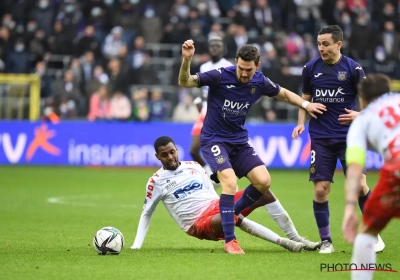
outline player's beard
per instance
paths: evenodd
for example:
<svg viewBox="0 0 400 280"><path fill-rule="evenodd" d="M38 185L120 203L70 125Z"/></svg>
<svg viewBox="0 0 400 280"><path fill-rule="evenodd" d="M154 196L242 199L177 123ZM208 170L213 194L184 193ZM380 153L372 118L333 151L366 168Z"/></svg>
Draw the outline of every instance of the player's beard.
<svg viewBox="0 0 400 280"><path fill-rule="evenodd" d="M243 77L239 78L239 79L242 84L248 84L250 82L250 78L248 77Z"/></svg>

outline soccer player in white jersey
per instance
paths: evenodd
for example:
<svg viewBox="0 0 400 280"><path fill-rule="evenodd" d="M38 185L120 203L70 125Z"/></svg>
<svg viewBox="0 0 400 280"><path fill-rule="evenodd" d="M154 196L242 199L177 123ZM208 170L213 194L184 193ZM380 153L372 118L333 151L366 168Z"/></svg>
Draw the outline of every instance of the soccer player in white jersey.
<svg viewBox="0 0 400 280"><path fill-rule="evenodd" d="M192 137L192 140L190 149L190 153L194 161L198 162L211 176L212 172L209 166L200 154L200 135L203 125L207 110L207 105L208 87L204 86L202 89L202 96L197 97L194 101L198 108L200 113L198 118L193 126L191 133ZM211 60L205 63L200 66L200 72L205 72L223 67L232 66L233 64L224 58L223 58L225 51L224 43L222 37L214 37L209 40L209 53Z"/></svg>
<svg viewBox="0 0 400 280"><path fill-rule="evenodd" d="M197 162L185 161L180 162L178 158L178 150L173 140L169 136L158 137L154 144L157 159L159 159L163 165L149 180L146 186L146 196L143 211L141 215L135 239L131 249L140 249L142 246L149 227L152 215L158 203L162 201L167 210L183 231L189 235L199 239L214 240L216 241L224 239L220 215L219 214L219 197L214 188L205 171ZM259 224L240 215L235 218L236 224L244 231L260 238L277 244L291 251L296 252L307 250L306 245L300 242L281 237L275 233ZM243 192L236 192L236 199L239 199Z"/></svg>
<svg viewBox="0 0 400 280"><path fill-rule="evenodd" d="M345 211L342 228L345 239L349 242L354 244L353 254L351 262L357 264L357 268L367 265L376 263L376 255L374 248L377 236L385 227L392 218L400 218L400 93L390 93L390 79L382 74L372 74L362 80L359 87L360 105L364 109L358 117L351 124L347 137L346 161L348 166L345 187L346 200ZM366 202L363 213L362 224L356 237L358 221L356 210L358 195L361 190L361 180L365 163L367 147L377 151L384 158L384 163L381 169L378 183ZM373 270L353 270L352 279L368 280L373 278Z"/></svg>

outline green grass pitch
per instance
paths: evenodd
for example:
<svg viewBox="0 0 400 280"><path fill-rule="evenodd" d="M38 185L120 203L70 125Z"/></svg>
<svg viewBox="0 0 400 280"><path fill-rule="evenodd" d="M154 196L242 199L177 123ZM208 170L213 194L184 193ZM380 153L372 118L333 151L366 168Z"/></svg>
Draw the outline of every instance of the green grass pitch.
<svg viewBox="0 0 400 280"><path fill-rule="evenodd" d="M352 247L343 240L341 230L344 200L343 189L343 175L337 172L330 197L331 221L331 230L336 252L329 255L322 255L317 252L291 253L278 246L248 235L237 228L236 233L246 254L238 256L224 254L222 242L200 241L183 233L160 204L155 212L143 248L139 250L129 250L134 239L143 204L147 179L156 170L152 169L112 169L45 167L0 167L0 215L2 224L0 228L0 279L209 279L350 279L350 272L320 272L320 263L350 263ZM312 207L313 187L308 181L308 172L290 170L280 171L271 170L272 189L290 215L300 234L314 240L318 240L318 234L313 215ZM96 231L104 226L114 226L123 232L126 242L125 247L119 256L98 256L92 246L92 239ZM394 221L381 233L386 245L385 251L378 255L377 263L391 263L392 269L400 270L399 238L400 222ZM263 207L254 212L248 217L283 235L280 230ZM375 273L375 279L400 279L400 273ZM368 175L368 183L373 186L377 179L377 173L372 173ZM241 190L246 186L247 180L243 179L239 181Z"/></svg>

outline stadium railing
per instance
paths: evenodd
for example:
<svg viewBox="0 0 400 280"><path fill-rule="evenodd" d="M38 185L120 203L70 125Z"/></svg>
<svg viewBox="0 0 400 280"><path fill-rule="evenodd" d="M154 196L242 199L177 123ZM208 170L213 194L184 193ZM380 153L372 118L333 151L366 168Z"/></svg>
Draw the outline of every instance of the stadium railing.
<svg viewBox="0 0 400 280"><path fill-rule="evenodd" d="M28 114L29 120L33 121L39 119L40 115L40 77L35 74L0 74L0 119L25 119L25 111L28 110ZM16 116L14 118L14 111L16 112Z"/></svg>

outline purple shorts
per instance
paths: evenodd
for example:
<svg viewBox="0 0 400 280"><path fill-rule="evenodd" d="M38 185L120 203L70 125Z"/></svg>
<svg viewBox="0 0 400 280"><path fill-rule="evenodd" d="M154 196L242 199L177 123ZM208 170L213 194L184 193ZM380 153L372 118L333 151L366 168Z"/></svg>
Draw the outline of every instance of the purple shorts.
<svg viewBox="0 0 400 280"><path fill-rule="evenodd" d="M327 181L334 182L333 178L336 168L338 158L343 168L344 175L346 173L347 168L346 163L346 139L319 138L317 139L311 139L311 153L310 168L309 170L310 174L309 181ZM366 174L366 170L364 168L364 174Z"/></svg>
<svg viewBox="0 0 400 280"><path fill-rule="evenodd" d="M202 154L210 166L213 172L221 171L228 168L232 168L239 179L245 176L254 168L261 165L265 165L264 163L257 154L254 150L248 143L240 144L232 144L224 142L225 143L214 143L206 145L201 147Z"/></svg>

